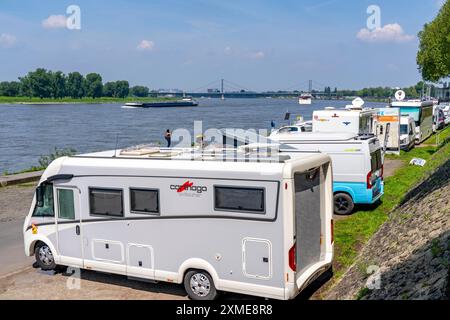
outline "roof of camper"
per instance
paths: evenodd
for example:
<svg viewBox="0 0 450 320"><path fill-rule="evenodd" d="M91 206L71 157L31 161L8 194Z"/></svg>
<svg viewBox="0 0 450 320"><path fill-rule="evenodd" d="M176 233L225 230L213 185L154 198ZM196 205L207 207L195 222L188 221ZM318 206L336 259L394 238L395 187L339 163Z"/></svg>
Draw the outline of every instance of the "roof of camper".
<svg viewBox="0 0 450 320"><path fill-rule="evenodd" d="M165 161L176 160L201 161L214 161L225 162L229 161L240 162L248 162L253 159L254 162L271 163L283 163L291 158L287 155L283 154L272 148L267 148L267 151L249 152L243 152L242 150L221 148L202 149L196 148L170 148L148 147L132 147L126 149L110 150L76 155L71 157L80 158L122 159L167 160Z"/></svg>
<svg viewBox="0 0 450 320"><path fill-rule="evenodd" d="M283 141L287 140L292 141L344 141L355 140L359 135L352 133L339 133L317 132L302 132L300 133L293 133L277 134L269 137L275 141L283 140Z"/></svg>
<svg viewBox="0 0 450 320"><path fill-rule="evenodd" d="M391 103L391 107L421 107L432 106L434 102L430 101L411 100L406 100L404 101L392 101Z"/></svg>
<svg viewBox="0 0 450 320"><path fill-rule="evenodd" d="M266 153L262 152L239 152L234 148L234 155L215 150L173 149L141 149L132 149L112 150L82 154L68 157L59 158L52 162L41 177L42 182L50 176L68 174L79 176L125 175L136 176L147 176L157 173L158 176L175 176L208 177L212 175L217 178L226 178L241 179L249 175L261 177L261 179L271 179L282 176L286 178L286 166L293 165L297 168L307 169L330 161L329 156L319 153L304 153L296 155L294 159L285 154L274 151Z"/></svg>

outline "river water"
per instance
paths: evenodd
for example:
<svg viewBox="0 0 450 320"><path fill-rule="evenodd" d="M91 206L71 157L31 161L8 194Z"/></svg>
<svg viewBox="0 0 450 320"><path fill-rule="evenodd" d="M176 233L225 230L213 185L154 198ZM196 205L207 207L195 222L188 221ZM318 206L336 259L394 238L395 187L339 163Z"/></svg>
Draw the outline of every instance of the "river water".
<svg viewBox="0 0 450 320"><path fill-rule="evenodd" d="M202 129L215 128L270 129L270 124L273 119L277 127L287 123L284 119L285 112L290 111L293 121L299 114L307 120L311 119L313 110L322 109L327 106L342 107L350 103L346 101L337 101L315 100L311 106L299 106L296 99L262 99L230 99L223 101L216 99L198 99L199 107L131 109L122 108L120 104L103 104L25 105L0 105L0 175L5 171L14 172L38 165L39 157L50 153L56 148L73 148L79 153L114 149L116 145L116 137L118 137L118 147L123 147L146 143L164 142L163 134L166 129L186 128L193 133L194 121L202 121ZM369 107L383 107L384 103L365 103Z"/></svg>

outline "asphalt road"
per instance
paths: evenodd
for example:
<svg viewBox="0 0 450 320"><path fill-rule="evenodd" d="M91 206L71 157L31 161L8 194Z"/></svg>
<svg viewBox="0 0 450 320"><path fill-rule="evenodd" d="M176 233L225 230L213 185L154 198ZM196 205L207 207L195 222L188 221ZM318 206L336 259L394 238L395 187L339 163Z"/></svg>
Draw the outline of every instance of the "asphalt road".
<svg viewBox="0 0 450 320"><path fill-rule="evenodd" d="M0 223L0 277L12 272L15 272L31 266L34 261L34 257L26 257L24 251L22 231L23 221L19 220L13 221Z"/></svg>

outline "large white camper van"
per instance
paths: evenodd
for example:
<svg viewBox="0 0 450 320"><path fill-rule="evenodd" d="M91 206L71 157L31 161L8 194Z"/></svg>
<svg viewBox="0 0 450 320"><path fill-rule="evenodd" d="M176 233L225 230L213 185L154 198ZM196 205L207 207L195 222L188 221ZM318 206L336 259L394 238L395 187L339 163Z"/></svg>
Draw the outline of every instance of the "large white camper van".
<svg viewBox="0 0 450 320"><path fill-rule="evenodd" d="M174 149L142 150L108 151L60 158L51 163L42 176L23 228L26 256L34 255L40 267L48 270L60 265L119 274L145 279L183 284L191 298L203 300L215 298L219 290L278 299L289 299L294 297L318 276L330 268L333 256L333 219L332 169L329 156L317 153L291 156L272 154L209 151L200 154Z"/></svg>

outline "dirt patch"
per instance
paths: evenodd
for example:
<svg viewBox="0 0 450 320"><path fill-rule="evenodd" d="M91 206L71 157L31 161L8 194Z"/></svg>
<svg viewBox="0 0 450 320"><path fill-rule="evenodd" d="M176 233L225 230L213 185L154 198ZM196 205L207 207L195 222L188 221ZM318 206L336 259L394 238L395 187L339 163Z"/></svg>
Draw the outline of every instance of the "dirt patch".
<svg viewBox="0 0 450 320"><path fill-rule="evenodd" d="M400 168L404 165L404 161L402 160L385 159L384 164L384 177L389 177L394 175L396 170Z"/></svg>
<svg viewBox="0 0 450 320"><path fill-rule="evenodd" d="M23 220L26 216L28 214L37 183L29 183L27 184L19 185L15 186L3 187L0 188L0 223L10 221L19 220Z"/></svg>

